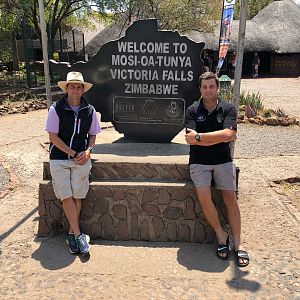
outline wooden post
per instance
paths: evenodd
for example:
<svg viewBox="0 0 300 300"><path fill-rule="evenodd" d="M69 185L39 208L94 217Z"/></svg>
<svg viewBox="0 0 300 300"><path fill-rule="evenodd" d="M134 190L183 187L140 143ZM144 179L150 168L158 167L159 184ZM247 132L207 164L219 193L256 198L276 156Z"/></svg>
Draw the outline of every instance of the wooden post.
<svg viewBox="0 0 300 300"><path fill-rule="evenodd" d="M240 0L241 5L240 6L240 14L239 27L238 42L236 62L236 66L234 76L233 102L236 108L236 109L238 113L239 103L240 94L241 78L242 72L243 58L244 50L245 34L246 28L247 10L248 0ZM234 158L234 154L235 142L231 142L230 144L231 152L231 157Z"/></svg>
<svg viewBox="0 0 300 300"><path fill-rule="evenodd" d="M241 0L240 13L239 27L238 42L237 50L236 65L234 76L234 87L233 100L237 110L238 110L239 104L240 91L241 79L242 72L243 58L244 50L245 34L246 28L247 10L248 0Z"/></svg>
<svg viewBox="0 0 300 300"><path fill-rule="evenodd" d="M51 96L50 76L49 69L48 49L47 42L47 38L45 22L44 13L44 5L43 0L39 0L40 23L40 27L42 39L42 46L43 54L44 68L45 82L46 92L47 104L48 110L52 103Z"/></svg>

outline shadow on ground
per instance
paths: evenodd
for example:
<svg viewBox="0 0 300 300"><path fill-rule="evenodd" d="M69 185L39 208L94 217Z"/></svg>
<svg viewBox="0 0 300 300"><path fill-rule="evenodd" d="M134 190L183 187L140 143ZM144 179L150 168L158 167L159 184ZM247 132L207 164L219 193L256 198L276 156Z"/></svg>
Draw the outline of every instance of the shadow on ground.
<svg viewBox="0 0 300 300"><path fill-rule="evenodd" d="M40 242L39 248L32 254L32 258L40 262L43 267L49 270L54 270L63 269L69 266L75 261L78 256L83 264L88 261L90 257L89 255L83 256L71 254L68 249L65 239L66 237L63 233L52 238L36 238L35 242Z"/></svg>
<svg viewBox="0 0 300 300"><path fill-rule="evenodd" d="M16 230L31 217L37 212L38 208L39 207L37 207L33 209L20 220L13 226L11 228L0 235L0 244L1 246L1 242L5 239L8 238L10 234L11 234ZM0 259L1 257L2 251L0 248Z"/></svg>
<svg viewBox="0 0 300 300"><path fill-rule="evenodd" d="M249 280L243 277L248 276L250 267L242 269L238 267L235 262L233 253L228 261L218 259L215 253L216 244L210 244L187 243L181 242L156 242L134 241L106 241L94 240L94 244L99 246L130 247L172 248L178 248L177 255L177 260L180 265L191 271L197 271L209 273L224 273L229 267L231 272L231 279L225 281L225 275L224 278L225 283L231 288L238 290L246 290L251 292L255 292L261 289L261 285L258 281Z"/></svg>

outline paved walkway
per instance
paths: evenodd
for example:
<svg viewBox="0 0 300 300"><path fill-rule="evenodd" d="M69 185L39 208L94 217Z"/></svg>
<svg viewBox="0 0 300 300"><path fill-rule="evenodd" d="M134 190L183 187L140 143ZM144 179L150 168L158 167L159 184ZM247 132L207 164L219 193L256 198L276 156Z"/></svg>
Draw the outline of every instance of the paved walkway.
<svg viewBox="0 0 300 300"><path fill-rule="evenodd" d="M240 125L239 142L236 146L236 163L241 169L239 185L239 202L242 214L243 226L243 241L251 256L250 266L242 270L237 268L232 257L229 261L221 261L216 257L214 244L128 242L94 241L90 257L85 259L69 254L62 234L52 238L36 238L38 220L37 216L38 184L42 177L42 161L48 157L44 146L47 136L43 131L46 110L20 115L0 117L0 153L9 167L9 175L17 175L16 187L0 200L0 289L1 299L181 299L300 299L300 284L299 211L282 195L275 192L270 186L270 182L276 179L283 179L300 176L299 127L273 129L251 125ZM97 140L104 147L114 134L115 138L119 134L107 128ZM284 137L286 147L278 148L276 142ZM183 150L182 135L176 138L177 143ZM182 161L187 159L186 152L181 154Z"/></svg>

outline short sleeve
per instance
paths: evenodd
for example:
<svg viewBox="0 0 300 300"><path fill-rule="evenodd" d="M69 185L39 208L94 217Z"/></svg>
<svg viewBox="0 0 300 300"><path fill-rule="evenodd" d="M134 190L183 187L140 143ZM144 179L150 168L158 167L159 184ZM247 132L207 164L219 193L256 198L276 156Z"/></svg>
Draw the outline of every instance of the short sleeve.
<svg viewBox="0 0 300 300"><path fill-rule="evenodd" d="M237 115L235 107L232 105L230 105L225 116L223 124L223 129L228 128L232 129L236 131L237 129Z"/></svg>
<svg viewBox="0 0 300 300"><path fill-rule="evenodd" d="M50 106L50 109L49 109L45 125L45 131L47 131L49 133L58 133L59 131L59 118L54 107L52 106Z"/></svg>
<svg viewBox="0 0 300 300"><path fill-rule="evenodd" d="M101 133L101 130L95 109L93 109L92 121L91 126L89 131L89 135L97 135L100 131Z"/></svg>
<svg viewBox="0 0 300 300"><path fill-rule="evenodd" d="M196 130L196 116L195 109L194 105L190 105L186 111L186 117L185 122L186 128L187 128L191 129Z"/></svg>

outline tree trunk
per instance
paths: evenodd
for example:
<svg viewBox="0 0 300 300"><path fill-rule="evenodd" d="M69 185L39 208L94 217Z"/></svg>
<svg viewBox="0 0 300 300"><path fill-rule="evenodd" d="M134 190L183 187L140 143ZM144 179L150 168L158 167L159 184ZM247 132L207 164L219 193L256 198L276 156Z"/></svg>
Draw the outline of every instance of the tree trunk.
<svg viewBox="0 0 300 300"><path fill-rule="evenodd" d="M48 47L49 59L53 59L55 46L54 43L54 37L51 36L48 43Z"/></svg>
<svg viewBox="0 0 300 300"><path fill-rule="evenodd" d="M14 71L19 71L19 57L16 42L15 35L16 35L14 30L13 30L10 35L10 40L12 52L13 70Z"/></svg>

